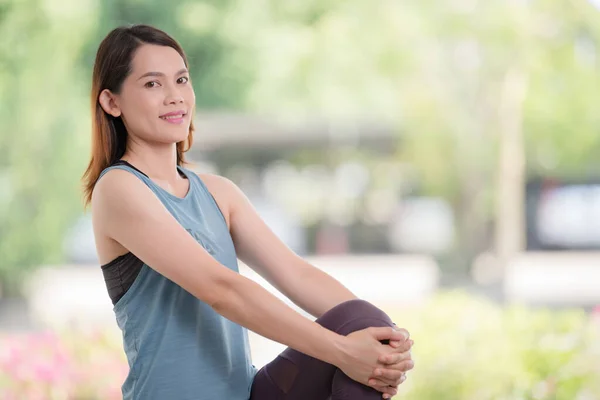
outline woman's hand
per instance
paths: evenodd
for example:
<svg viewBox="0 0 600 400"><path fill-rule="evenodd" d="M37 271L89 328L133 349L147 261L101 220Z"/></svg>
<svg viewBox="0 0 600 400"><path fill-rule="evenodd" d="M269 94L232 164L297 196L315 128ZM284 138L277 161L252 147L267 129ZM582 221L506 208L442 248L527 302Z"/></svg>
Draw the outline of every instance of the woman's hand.
<svg viewBox="0 0 600 400"><path fill-rule="evenodd" d="M382 364L374 370L368 385L385 394L382 398L389 398L396 394L398 386L406 380L406 372L410 370L414 367L414 362L411 357L411 349L414 342L411 339L403 341L390 341L389 346L396 349L397 353L380 356L378 361Z"/></svg>
<svg viewBox="0 0 600 400"><path fill-rule="evenodd" d="M406 372L410 370L414 367L414 362L411 358L411 352L409 349L408 351L391 355L381 356L379 360L382 365L375 369L372 376L369 380L369 385L379 391L386 394L395 395L398 386L406 380ZM393 346L391 342L389 346ZM412 344L412 341L408 341Z"/></svg>
<svg viewBox="0 0 600 400"><path fill-rule="evenodd" d="M379 361L381 359L388 359L385 357L401 354L401 349L407 346L406 339L408 334L404 331L399 331L389 327L373 327L354 332L345 337L342 348L342 355L341 359L336 366L342 370L346 375L352 379L365 385L369 386L369 380L373 375L374 370L384 368L385 372L395 374L399 371L393 370L387 370L387 365ZM379 390L388 395L395 393L395 388L388 386ZM397 342L401 343L400 347L396 348L392 345L382 344L381 341ZM376 378L379 379L384 377L382 376Z"/></svg>

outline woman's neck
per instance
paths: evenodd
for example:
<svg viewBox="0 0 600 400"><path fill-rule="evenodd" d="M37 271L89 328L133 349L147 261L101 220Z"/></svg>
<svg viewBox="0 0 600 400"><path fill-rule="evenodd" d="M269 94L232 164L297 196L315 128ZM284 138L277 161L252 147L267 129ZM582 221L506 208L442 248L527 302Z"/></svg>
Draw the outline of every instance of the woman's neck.
<svg viewBox="0 0 600 400"><path fill-rule="evenodd" d="M158 147L143 146L132 144L126 151L121 159L130 163L148 175L152 179L173 183L179 181L181 177L177 169L177 153L175 144Z"/></svg>

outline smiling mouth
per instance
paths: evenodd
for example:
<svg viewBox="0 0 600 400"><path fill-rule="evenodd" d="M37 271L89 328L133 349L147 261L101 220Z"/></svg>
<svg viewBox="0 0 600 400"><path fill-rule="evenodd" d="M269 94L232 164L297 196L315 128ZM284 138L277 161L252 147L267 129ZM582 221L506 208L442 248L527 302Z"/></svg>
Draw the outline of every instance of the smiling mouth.
<svg viewBox="0 0 600 400"><path fill-rule="evenodd" d="M170 120L179 120L184 118L187 114L185 113L181 114L178 114L163 116L160 117L161 119L169 121Z"/></svg>

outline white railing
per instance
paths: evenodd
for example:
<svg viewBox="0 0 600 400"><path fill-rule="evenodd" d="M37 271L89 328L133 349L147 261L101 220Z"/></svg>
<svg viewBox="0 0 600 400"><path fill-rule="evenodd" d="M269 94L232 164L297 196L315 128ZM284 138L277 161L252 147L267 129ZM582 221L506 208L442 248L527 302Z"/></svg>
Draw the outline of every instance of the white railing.
<svg viewBox="0 0 600 400"><path fill-rule="evenodd" d="M419 303L427 299L436 291L438 282L438 267L434 260L425 256L372 255L364 256L345 255L330 257L307 257L308 261L335 277L360 297L378 304L394 304L405 305ZM41 268L27 283L27 296L33 319L43 326L62 326L71 324L88 325L114 324L114 316L101 271L98 266L65 265ZM282 299L287 300L269 284L245 265L240 262L240 273L254 280Z"/></svg>
<svg viewBox="0 0 600 400"><path fill-rule="evenodd" d="M594 252L585 253L581 252L532 252L521 254L509 263L504 274L504 293L508 301L532 304L567 306L590 306L600 304L600 253Z"/></svg>

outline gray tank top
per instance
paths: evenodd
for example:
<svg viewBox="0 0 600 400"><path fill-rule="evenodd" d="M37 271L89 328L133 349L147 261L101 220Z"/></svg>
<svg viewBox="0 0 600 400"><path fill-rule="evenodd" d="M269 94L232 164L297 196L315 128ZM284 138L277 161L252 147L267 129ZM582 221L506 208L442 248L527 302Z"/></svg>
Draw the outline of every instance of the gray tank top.
<svg viewBox="0 0 600 400"><path fill-rule="evenodd" d="M249 400L251 385L257 370L251 363L247 330L217 313L209 306L144 263L131 286L114 306L116 321L122 332L124 348L130 369L122 388L123 400L214 400L218 399ZM239 273L235 249L224 218L214 199L201 179L192 171L179 167L179 171L189 179L189 192L182 198L173 195L156 184L144 174L126 165L114 165L104 170L100 177L111 169L123 169L135 175L149 187L173 216L212 256L227 268Z"/></svg>

